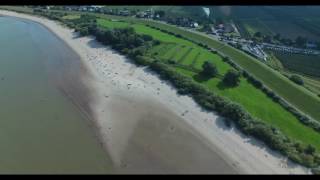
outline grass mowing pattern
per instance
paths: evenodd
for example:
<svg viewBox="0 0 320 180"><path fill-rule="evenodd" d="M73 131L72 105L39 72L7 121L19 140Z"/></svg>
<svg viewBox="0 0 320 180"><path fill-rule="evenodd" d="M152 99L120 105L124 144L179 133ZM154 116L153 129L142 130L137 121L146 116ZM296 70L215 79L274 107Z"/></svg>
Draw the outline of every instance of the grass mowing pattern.
<svg viewBox="0 0 320 180"><path fill-rule="evenodd" d="M186 53L182 54L184 55L180 57L182 58L179 58L178 63L180 63L190 54L193 49L194 48L189 48Z"/></svg>
<svg viewBox="0 0 320 180"><path fill-rule="evenodd" d="M167 54L170 49L172 49L177 45L175 44L169 43L167 44L160 49L159 49L158 54L159 55L155 56L161 59L165 59L163 57Z"/></svg>
<svg viewBox="0 0 320 180"><path fill-rule="evenodd" d="M194 68L195 68L195 63L196 63L198 59L201 54L199 51L198 53L192 62L192 64L190 66ZM203 63L202 62L202 64L203 64Z"/></svg>
<svg viewBox="0 0 320 180"><path fill-rule="evenodd" d="M180 47L181 46L177 45L168 50L168 52L161 58L171 60L177 52L178 50L179 52Z"/></svg>
<svg viewBox="0 0 320 180"><path fill-rule="evenodd" d="M174 60L177 62L182 59L183 59L184 55L185 57L190 50L191 52L191 48L190 47L186 47L184 46L180 51L180 52L175 55Z"/></svg>
<svg viewBox="0 0 320 180"><path fill-rule="evenodd" d="M174 60L177 54L181 53L181 49L184 48L180 46L179 48L178 46L168 59L173 60Z"/></svg>
<svg viewBox="0 0 320 180"><path fill-rule="evenodd" d="M189 55L185 57L180 63L184 65L188 65L187 66L192 64L194 58L195 58L199 51L197 50L199 49L194 49L188 54Z"/></svg>

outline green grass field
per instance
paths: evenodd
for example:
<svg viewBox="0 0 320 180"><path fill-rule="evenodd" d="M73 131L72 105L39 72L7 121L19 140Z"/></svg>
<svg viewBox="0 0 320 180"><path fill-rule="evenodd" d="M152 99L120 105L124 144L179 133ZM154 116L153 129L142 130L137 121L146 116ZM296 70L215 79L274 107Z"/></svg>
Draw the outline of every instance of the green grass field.
<svg viewBox="0 0 320 180"><path fill-rule="evenodd" d="M311 91L318 95L320 95L320 77L319 79L307 77L308 76L302 76L303 79L306 87Z"/></svg>
<svg viewBox="0 0 320 180"><path fill-rule="evenodd" d="M253 37L254 33L259 32L260 32L264 35L274 35L278 33L283 37L292 39L293 40L299 36L307 37L311 40L320 40L319 32L318 27L311 23L301 20L297 21L289 22L285 20L277 19L268 20L270 19L249 18L251 19L239 19L235 21L240 30L240 32L243 36L247 38L249 37Z"/></svg>
<svg viewBox="0 0 320 180"><path fill-rule="evenodd" d="M249 83L244 79L242 79L240 85L235 88L227 88L221 83L221 78L213 78L207 81L202 79L197 73L181 67L176 67L177 71L182 73L207 86L211 90L240 104L246 108L252 115L278 128L287 135L292 138L299 140L304 143L315 145L319 151L320 149L320 141L318 141L320 134L302 124L290 113L278 104L274 102L262 92ZM218 56L197 45L190 42L162 32L148 27L141 24L131 24L127 23L127 26L131 26L139 33L151 35L154 38L160 40L162 44L151 49L147 54L151 55L155 52L159 53L157 57L165 61L171 58L176 59L172 56L179 56L179 58L183 57L183 59L179 61L179 64L188 66L192 66L198 70L202 69L202 64L207 60L213 62L218 68L220 75L224 75L228 69L232 68ZM106 20L98 20L99 24L103 27L114 27L119 22L114 22ZM178 53L175 51L180 48L185 49L185 50Z"/></svg>
<svg viewBox="0 0 320 180"><path fill-rule="evenodd" d="M292 39L293 40L298 36L302 36L306 37L310 40L320 40L319 21L319 10L315 7L310 7L288 6L284 7L278 6L252 6L248 7L244 6L231 6L230 11L231 18L232 18L236 24L242 36L246 37L250 37L249 34L253 34L258 31L262 32L264 34L269 34L271 31L273 34L278 33L283 37ZM219 9L216 8L214 12L219 13Z"/></svg>
<svg viewBox="0 0 320 180"><path fill-rule="evenodd" d="M80 18L80 15L69 15L62 17L63 19L72 20L72 19L76 19Z"/></svg>
<svg viewBox="0 0 320 180"><path fill-rule="evenodd" d="M301 72L300 73L296 71L291 71L287 68L284 68L284 67L279 59L275 56L273 51L267 51L269 57L266 63L268 65L274 69L282 73L283 74L287 74L285 75L290 76L294 74L299 75L303 80L304 81L304 85L303 86L310 91L315 94L318 95L320 94L320 79L319 77L309 76ZM287 55L286 57L290 64L290 59L295 57L295 55ZM300 70L303 67L308 67L308 65L301 64ZM307 60L311 57L304 57L303 60L303 62ZM302 55L297 55L300 56Z"/></svg>

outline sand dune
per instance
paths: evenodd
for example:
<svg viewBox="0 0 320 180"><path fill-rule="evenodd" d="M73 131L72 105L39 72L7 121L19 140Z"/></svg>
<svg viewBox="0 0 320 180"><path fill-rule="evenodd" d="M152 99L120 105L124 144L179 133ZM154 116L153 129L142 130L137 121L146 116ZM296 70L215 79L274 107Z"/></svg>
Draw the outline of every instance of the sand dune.
<svg viewBox="0 0 320 180"><path fill-rule="evenodd" d="M52 21L42 18L1 10L0 14L23 18L39 22L48 28L63 40L80 55L83 62L91 74L84 78L84 83L89 86L93 97L88 104L91 108L91 116L103 145L110 156L118 173L249 173L253 174L260 173L268 174L309 173L307 169L292 163L277 153L270 150L258 141L244 136L234 128L229 129L224 124L222 118L213 113L203 111L189 96L179 96L172 87L159 79L156 75L143 68L131 64L129 60L97 42L91 37L84 37L78 38L72 31Z"/></svg>

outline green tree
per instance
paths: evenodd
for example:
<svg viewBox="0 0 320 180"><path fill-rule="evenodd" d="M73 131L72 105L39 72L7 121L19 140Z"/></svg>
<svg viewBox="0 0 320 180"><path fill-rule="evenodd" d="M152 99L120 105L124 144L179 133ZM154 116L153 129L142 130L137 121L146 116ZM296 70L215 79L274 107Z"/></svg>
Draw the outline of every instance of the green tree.
<svg viewBox="0 0 320 180"><path fill-rule="evenodd" d="M259 32L254 33L254 36L260 38L262 37L262 33L258 31Z"/></svg>
<svg viewBox="0 0 320 180"><path fill-rule="evenodd" d="M225 74L223 79L223 83L229 86L237 86L240 82L240 74L239 72L232 69L233 70L230 70Z"/></svg>
<svg viewBox="0 0 320 180"><path fill-rule="evenodd" d="M308 40L304 37L298 36L295 40L296 45L300 47L304 47L307 41Z"/></svg>
<svg viewBox="0 0 320 180"><path fill-rule="evenodd" d="M263 41L269 43L273 42L272 41L272 37L270 35L266 35L265 37L264 35Z"/></svg>
<svg viewBox="0 0 320 180"><path fill-rule="evenodd" d="M208 77L213 77L217 75L218 73L218 71L215 65L215 64L212 63L208 61L205 61L203 65L202 64L203 71L202 69L202 74Z"/></svg>
<svg viewBox="0 0 320 180"><path fill-rule="evenodd" d="M299 76L297 75L293 75L290 77L290 81L291 80L297 84L299 85L303 85L304 83L303 79Z"/></svg>
<svg viewBox="0 0 320 180"><path fill-rule="evenodd" d="M313 155L316 151L315 147L309 144L306 148L305 151L306 154Z"/></svg>
<svg viewBox="0 0 320 180"><path fill-rule="evenodd" d="M273 38L278 41L280 41L281 37L279 33L277 33Z"/></svg>

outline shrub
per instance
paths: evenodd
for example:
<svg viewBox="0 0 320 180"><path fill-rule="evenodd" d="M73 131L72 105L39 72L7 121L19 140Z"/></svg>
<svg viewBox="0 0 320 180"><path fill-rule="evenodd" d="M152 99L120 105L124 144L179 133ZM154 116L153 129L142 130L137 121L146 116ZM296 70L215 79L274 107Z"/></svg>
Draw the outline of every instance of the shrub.
<svg viewBox="0 0 320 180"><path fill-rule="evenodd" d="M306 154L312 155L316 152L316 148L309 144L304 151Z"/></svg>
<svg viewBox="0 0 320 180"><path fill-rule="evenodd" d="M153 60L150 58L143 56L142 56L139 55L135 57L134 60L138 65L145 65L143 66L150 65L151 64Z"/></svg>
<svg viewBox="0 0 320 180"><path fill-rule="evenodd" d="M159 45L160 45L160 41L158 40L153 40L153 45L156 45L154 46Z"/></svg>
<svg viewBox="0 0 320 180"><path fill-rule="evenodd" d="M183 37L179 34L175 34L175 35L177 38L181 38Z"/></svg>
<svg viewBox="0 0 320 180"><path fill-rule="evenodd" d="M216 50L212 50L211 51L213 54L217 54L217 51Z"/></svg>
<svg viewBox="0 0 320 180"><path fill-rule="evenodd" d="M205 61L203 65L202 66L203 69L201 73L206 76L210 78L211 77L213 77L217 75L218 73L218 71L215 65L212 63L208 61Z"/></svg>
<svg viewBox="0 0 320 180"><path fill-rule="evenodd" d="M312 167L311 172L316 175L320 175L320 167L316 167L318 168L313 168Z"/></svg>
<svg viewBox="0 0 320 180"><path fill-rule="evenodd" d="M294 82L299 85L303 85L304 83L303 79L299 76L297 75L292 75L290 78L290 80Z"/></svg>
<svg viewBox="0 0 320 180"><path fill-rule="evenodd" d="M239 84L240 80L240 73L237 71L231 69L231 70L228 71L224 76L223 80L222 80L225 85L232 86L237 86Z"/></svg>
<svg viewBox="0 0 320 180"><path fill-rule="evenodd" d="M143 34L142 37L143 40L145 41L149 41L153 40L152 36Z"/></svg>
<svg viewBox="0 0 320 180"><path fill-rule="evenodd" d="M168 60L168 63L171 64L176 64L176 61L172 60Z"/></svg>

